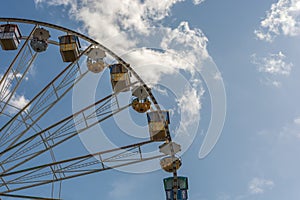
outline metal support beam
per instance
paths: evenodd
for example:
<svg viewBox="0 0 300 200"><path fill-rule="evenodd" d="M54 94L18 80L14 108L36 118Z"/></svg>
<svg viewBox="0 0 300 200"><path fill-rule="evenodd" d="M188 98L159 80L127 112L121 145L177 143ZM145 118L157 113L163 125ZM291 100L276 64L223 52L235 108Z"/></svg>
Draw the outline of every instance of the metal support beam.
<svg viewBox="0 0 300 200"><path fill-rule="evenodd" d="M17 54L12 61L5 73L0 81L0 102L4 102L4 106L0 104L0 114L3 113L3 112L7 105L10 101L17 89L29 70L33 63L37 55L37 53L32 54L31 48L28 43L30 39L37 27L37 25L35 25L30 34L22 46ZM17 63L18 59L20 61ZM9 93L8 89L10 89Z"/></svg>
<svg viewBox="0 0 300 200"><path fill-rule="evenodd" d="M86 175L103 171L115 168L129 165L153 159L160 158L163 156L162 154L141 158L140 151L139 149L143 146L151 143L154 141L147 141L138 143L121 147L100 152L83 156L73 158L56 162L50 163L16 171L5 173L0 174L0 177L4 177L8 179L7 184L13 188L8 191L5 191L1 193L8 193L28 188L35 187L42 185L73 178ZM61 169L57 169L54 173L61 173L62 171L67 175L64 177L53 180L52 178L53 172L46 169L49 168L47 167L61 165ZM102 160L97 160L98 157L101 156ZM110 166L106 166L105 163L110 163ZM0 187L4 186L0 183Z"/></svg>

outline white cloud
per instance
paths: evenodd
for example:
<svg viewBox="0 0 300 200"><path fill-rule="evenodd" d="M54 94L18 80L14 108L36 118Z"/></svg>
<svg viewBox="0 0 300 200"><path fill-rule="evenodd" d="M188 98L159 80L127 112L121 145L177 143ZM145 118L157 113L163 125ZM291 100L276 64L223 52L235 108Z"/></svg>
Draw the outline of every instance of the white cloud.
<svg viewBox="0 0 300 200"><path fill-rule="evenodd" d="M205 0L193 0L193 3L196 5L203 3Z"/></svg>
<svg viewBox="0 0 300 200"><path fill-rule="evenodd" d="M282 84L280 81L267 79L266 80L265 84L273 86L277 88L279 88L283 85Z"/></svg>
<svg viewBox="0 0 300 200"><path fill-rule="evenodd" d="M279 35L295 36L300 34L300 23L299 19L300 15L300 0L279 0L278 2L273 4L267 14L266 18L261 21L259 29L255 30L256 37L261 40L266 40L264 41L272 42L275 37Z"/></svg>
<svg viewBox="0 0 300 200"><path fill-rule="evenodd" d="M202 97L204 93L204 89L198 90L198 91L193 88L189 88L191 89L185 91L185 92L181 97L177 99L178 106L181 110L181 115L183 116L181 117L185 119L180 129L176 131L176 135L177 134L189 135L188 130L189 126L190 126L195 123L199 114L202 105L201 102L201 97ZM191 102L193 102L193 106L189 106Z"/></svg>
<svg viewBox="0 0 300 200"><path fill-rule="evenodd" d="M283 123L279 128L277 127L273 130L269 130L265 129L258 132L258 135L262 136L271 136L272 142L272 149L274 146L274 148L281 145L287 147L294 148L295 147L290 144L298 146L300 137L300 116L298 116L293 119ZM270 139L269 137L267 138Z"/></svg>
<svg viewBox="0 0 300 200"><path fill-rule="evenodd" d="M218 195L216 199L219 200L238 200L251 199L255 199L254 196L264 194L267 190L271 190L273 189L275 185L273 181L272 180L261 178L255 177L251 179L248 184L248 191L244 193L236 195L230 195L226 193L225 193Z"/></svg>
<svg viewBox="0 0 300 200"><path fill-rule="evenodd" d="M123 57L127 62L132 64L132 66L145 82L151 85L155 85L161 78L162 74L172 74L176 73L180 69L186 69L190 67L190 64L178 56L176 52L161 52L154 50L145 48L141 48L124 55Z"/></svg>
<svg viewBox="0 0 300 200"><path fill-rule="evenodd" d="M258 68L258 71L261 72L268 74L275 75L283 75L288 76L290 73L293 65L292 63L288 63L284 60L286 60L286 56L281 52L277 53L279 54L270 54L266 57L261 58L257 58L255 54L252 56L253 60L252 59L253 64L256 64Z"/></svg>
<svg viewBox="0 0 300 200"><path fill-rule="evenodd" d="M11 98L9 102L9 106L7 107L6 108L6 112L8 112L10 114L14 114L19 111L19 109L23 108L28 102L29 104L29 99L28 99L23 95L21 95L14 93ZM8 74L6 81L3 81L0 87L1 90L2 92L0 96L0 101L5 102L7 101L9 96L11 92L11 87L12 87L11 83L14 78L13 74ZM21 75L20 74L16 74L16 77L20 78ZM2 79L3 78L3 74L0 74L0 79ZM28 80L28 77L25 77L25 80ZM6 90L2 90L4 87L5 89Z"/></svg>
<svg viewBox="0 0 300 200"><path fill-rule="evenodd" d="M294 119L294 124L300 125L300 117L298 117Z"/></svg>
<svg viewBox="0 0 300 200"><path fill-rule="evenodd" d="M36 5L40 5L42 3L46 2L50 5L57 6L57 5L61 5L65 6L70 5L76 2L76 0L52 0L48 1L42 0L34 0L34 1Z"/></svg>
<svg viewBox="0 0 300 200"><path fill-rule="evenodd" d="M285 124L280 131L279 135L279 139L285 141L295 141L295 139L300 139L300 117L296 117L293 121Z"/></svg>
<svg viewBox="0 0 300 200"><path fill-rule="evenodd" d="M270 54L266 57L259 57L255 54L254 53L251 57L251 62L256 65L258 71L264 74L265 78L266 79L262 81L267 85L271 85L277 87L281 87L281 83L279 79L284 76L289 76L291 72L293 65L291 62L287 62L286 60L286 56L280 51L279 53L275 54Z"/></svg>
<svg viewBox="0 0 300 200"><path fill-rule="evenodd" d="M183 21L180 24L177 28L173 29L169 28L167 28L163 38L161 44L160 43L162 49L170 50L174 50L180 55L191 63L195 64L196 67L200 67L198 66L201 65L201 60L206 60L209 56L207 50L207 44L208 40L207 38L200 29L190 29L188 22Z"/></svg>
<svg viewBox="0 0 300 200"><path fill-rule="evenodd" d="M264 179L255 177L255 178L252 179L249 183L248 188L250 193L253 194L262 194L267 190L271 190L274 186L274 182L271 180Z"/></svg>
<svg viewBox="0 0 300 200"><path fill-rule="evenodd" d="M23 95L20 95L14 94L11 99L10 101L10 105L12 106L8 107L7 112L11 113L9 114L14 114L16 113L26 105L29 103L29 99L25 99L27 98Z"/></svg>

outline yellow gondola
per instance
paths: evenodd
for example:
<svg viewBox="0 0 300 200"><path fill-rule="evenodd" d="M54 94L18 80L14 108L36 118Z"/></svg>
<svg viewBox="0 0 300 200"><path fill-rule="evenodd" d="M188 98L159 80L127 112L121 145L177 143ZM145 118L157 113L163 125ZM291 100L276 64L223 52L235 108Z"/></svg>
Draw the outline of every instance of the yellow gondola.
<svg viewBox="0 0 300 200"><path fill-rule="evenodd" d="M169 117L169 112L167 111L161 111L162 115L164 119L160 119L159 112L160 111L153 111L147 113L148 127L149 127L150 139L153 141L165 141L167 136L166 128L165 127L165 123L167 126L170 122Z"/></svg>
<svg viewBox="0 0 300 200"><path fill-rule="evenodd" d="M172 156L169 156L165 157L160 160L160 164L163 170L167 171L165 172L171 172L169 173L173 172L174 164L175 164L176 171L177 170L181 167L182 163L180 159L181 158L176 157L172 158Z"/></svg>
<svg viewBox="0 0 300 200"><path fill-rule="evenodd" d="M149 110L151 106L151 103L149 99L148 98L149 95L145 88L143 86L140 86L133 88L132 96L136 97L132 99L132 108L136 111L140 113L143 113Z"/></svg>
<svg viewBox="0 0 300 200"><path fill-rule="evenodd" d="M129 84L130 86L130 80L129 73L126 67L125 67L121 64L114 64L109 66L110 71L111 81L112 87L115 92L126 92L130 90Z"/></svg>
<svg viewBox="0 0 300 200"><path fill-rule="evenodd" d="M73 62L78 58L79 54L79 49L80 45L78 37L74 35L63 35L65 36L60 36L59 39L60 51L62 58L64 62Z"/></svg>
<svg viewBox="0 0 300 200"><path fill-rule="evenodd" d="M138 98L134 98L136 99L133 99L132 104L132 108L136 111L140 113L143 113L149 110L151 106L151 102L148 99L140 100Z"/></svg>

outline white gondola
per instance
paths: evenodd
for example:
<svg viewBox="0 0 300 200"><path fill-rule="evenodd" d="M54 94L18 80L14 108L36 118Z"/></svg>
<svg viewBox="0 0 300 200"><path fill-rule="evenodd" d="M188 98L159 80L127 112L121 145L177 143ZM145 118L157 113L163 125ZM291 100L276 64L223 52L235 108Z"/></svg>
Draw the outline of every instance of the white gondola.
<svg viewBox="0 0 300 200"><path fill-rule="evenodd" d="M43 28L36 28L33 34L33 38L31 40L30 44L33 50L37 52L42 52L46 50L48 46L48 40L50 37L49 31Z"/></svg>
<svg viewBox="0 0 300 200"><path fill-rule="evenodd" d="M94 46L96 47L92 47L90 51L86 54L88 55L87 62L87 66L89 70L95 73L99 73L104 70L105 66L104 59L106 55L104 51L99 48L100 47Z"/></svg>

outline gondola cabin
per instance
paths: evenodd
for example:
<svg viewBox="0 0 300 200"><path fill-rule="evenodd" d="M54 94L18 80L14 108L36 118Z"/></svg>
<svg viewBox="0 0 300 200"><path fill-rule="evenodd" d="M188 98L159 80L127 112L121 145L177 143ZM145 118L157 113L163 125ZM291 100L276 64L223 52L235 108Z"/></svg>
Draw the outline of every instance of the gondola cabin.
<svg viewBox="0 0 300 200"><path fill-rule="evenodd" d="M187 194L188 186L188 178L186 177L179 176L177 177L178 187L177 196L177 200L187 200L188 198L188 192ZM173 189L174 181L174 177L168 177L170 178L166 178L163 180L164 184L164 188L166 192L166 200L174 200L174 193Z"/></svg>
<svg viewBox="0 0 300 200"><path fill-rule="evenodd" d="M130 79L128 69L121 64L114 64L109 66L110 71L111 81L112 87L115 92L125 92L130 90L130 86L129 88L130 83Z"/></svg>
<svg viewBox="0 0 300 200"><path fill-rule="evenodd" d="M65 36L60 36L59 39L60 51L62 58L64 62L73 62L78 58L79 54L79 49L80 45L78 37L74 35L63 35Z"/></svg>
<svg viewBox="0 0 300 200"><path fill-rule="evenodd" d="M175 156L172 159L172 156L168 156L166 157L165 157L160 160L160 164L162 168L163 169L167 172L171 173L172 171L173 173L173 168L175 167L177 171L181 166L182 164L181 159Z"/></svg>
<svg viewBox="0 0 300 200"><path fill-rule="evenodd" d="M42 52L46 50L48 46L48 40L50 37L49 31L43 28L36 28L33 34L33 38L31 40L30 44L32 48L35 52Z"/></svg>
<svg viewBox="0 0 300 200"><path fill-rule="evenodd" d="M132 101L132 108L136 111L140 113L143 113L149 110L151 106L151 103L148 98L149 95L145 88L142 86L138 86L133 89L132 96L134 97Z"/></svg>
<svg viewBox="0 0 300 200"><path fill-rule="evenodd" d="M188 199L187 190L178 190L177 193L177 200L186 200ZM166 191L166 200L172 200L176 199L174 197L174 192L173 190L170 190Z"/></svg>
<svg viewBox="0 0 300 200"><path fill-rule="evenodd" d="M21 33L17 25L15 24L3 24L5 25L0 25L0 43L3 50L15 50L17 49L20 42Z"/></svg>
<svg viewBox="0 0 300 200"><path fill-rule="evenodd" d="M87 66L90 71L94 73L99 73L104 70L105 66L105 64L104 59L106 55L104 51L99 48L100 47L94 46L96 47L92 47L90 51L86 54L88 54L87 62Z"/></svg>
<svg viewBox="0 0 300 200"><path fill-rule="evenodd" d="M151 102L146 98L146 99L139 100L139 98L134 98L132 101L132 108L136 111L140 113L143 113L149 110L151 106Z"/></svg>
<svg viewBox="0 0 300 200"><path fill-rule="evenodd" d="M159 111L153 111L147 113L148 127L149 127L150 139L153 141L165 141L167 136L167 132L165 128L165 123L167 126L170 122L169 116L169 112L167 111L161 111L163 118L163 119L160 118Z"/></svg>

